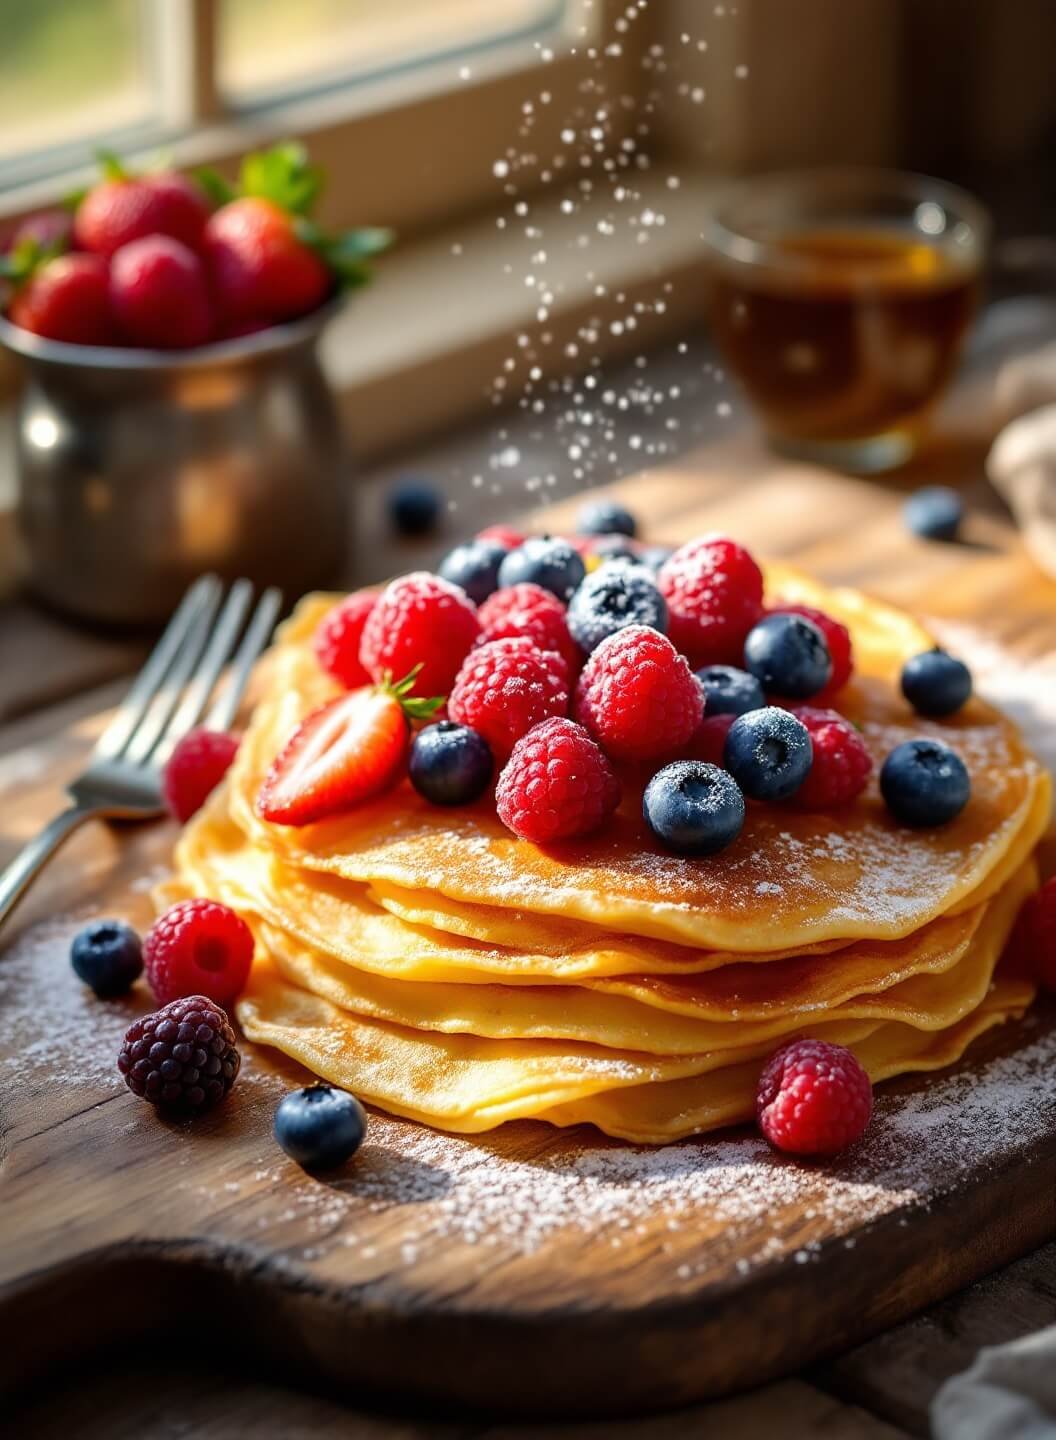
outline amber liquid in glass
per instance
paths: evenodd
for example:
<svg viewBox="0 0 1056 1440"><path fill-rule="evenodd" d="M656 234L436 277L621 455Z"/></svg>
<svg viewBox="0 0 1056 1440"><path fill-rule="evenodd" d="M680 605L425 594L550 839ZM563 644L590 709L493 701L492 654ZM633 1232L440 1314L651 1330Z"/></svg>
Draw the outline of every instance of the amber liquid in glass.
<svg viewBox="0 0 1056 1440"><path fill-rule="evenodd" d="M908 234L879 229L795 231L778 241L775 266L729 267L719 272L714 291L713 320L719 344L776 439L839 443L917 429L950 378L978 300L978 271Z"/></svg>

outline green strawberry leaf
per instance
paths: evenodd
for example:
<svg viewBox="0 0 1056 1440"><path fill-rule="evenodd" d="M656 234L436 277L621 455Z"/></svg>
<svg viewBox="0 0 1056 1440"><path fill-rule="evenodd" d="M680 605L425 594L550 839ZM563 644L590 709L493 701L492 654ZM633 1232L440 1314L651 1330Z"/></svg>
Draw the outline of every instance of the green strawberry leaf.
<svg viewBox="0 0 1056 1440"><path fill-rule="evenodd" d="M55 245L45 249L35 238L29 237L22 241L8 253L0 258L0 275L17 286L29 279L36 269L47 259L53 258L59 251Z"/></svg>
<svg viewBox="0 0 1056 1440"><path fill-rule="evenodd" d="M219 208L236 198L238 191L218 171L211 167L199 167L193 172L195 180L215 207Z"/></svg>
<svg viewBox="0 0 1056 1440"><path fill-rule="evenodd" d="M307 215L322 190L325 176L321 169L309 163L305 147L298 142L282 142L266 151L249 153L244 157L240 172L239 193L268 199L293 215Z"/></svg>
<svg viewBox="0 0 1056 1440"><path fill-rule="evenodd" d="M123 180L129 178L129 172L119 156L109 149L101 148L95 151L95 157L104 178L108 180Z"/></svg>
<svg viewBox="0 0 1056 1440"><path fill-rule="evenodd" d="M75 213L83 200L88 193L90 187L84 186L68 192L62 197L60 204L63 208L71 213Z"/></svg>
<svg viewBox="0 0 1056 1440"><path fill-rule="evenodd" d="M416 697L411 694L423 666L420 662L399 682L394 682L391 673L386 671L382 679L382 687L397 701L408 721L429 720L445 703L445 697Z"/></svg>
<svg viewBox="0 0 1056 1440"><path fill-rule="evenodd" d="M336 277L341 289L350 289L369 283L371 273L367 261L393 244L393 231L377 227L366 227L343 232L336 236L329 235L314 222L300 216L295 222L295 233L300 240L318 253Z"/></svg>

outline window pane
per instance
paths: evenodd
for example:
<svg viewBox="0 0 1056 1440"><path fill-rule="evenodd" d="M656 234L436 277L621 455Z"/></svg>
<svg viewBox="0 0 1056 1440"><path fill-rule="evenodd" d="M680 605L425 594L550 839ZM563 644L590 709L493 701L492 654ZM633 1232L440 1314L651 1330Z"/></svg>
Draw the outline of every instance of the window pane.
<svg viewBox="0 0 1056 1440"><path fill-rule="evenodd" d="M39 151L64 142L83 141L86 156L95 137L144 119L149 108L141 0L2 0L3 41L0 47L0 164L19 154Z"/></svg>
<svg viewBox="0 0 1056 1440"><path fill-rule="evenodd" d="M564 6L556 0L397 0L221 0L219 35L219 78L222 91L242 99L302 82L323 83L345 76L375 72L436 56L486 45L497 39L529 31L557 17Z"/></svg>

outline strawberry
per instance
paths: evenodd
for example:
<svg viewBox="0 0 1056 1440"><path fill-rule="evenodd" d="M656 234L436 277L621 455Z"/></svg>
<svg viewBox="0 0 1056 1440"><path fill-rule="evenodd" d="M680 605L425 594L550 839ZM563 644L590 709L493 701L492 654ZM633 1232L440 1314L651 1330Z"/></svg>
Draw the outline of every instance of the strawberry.
<svg viewBox="0 0 1056 1440"><path fill-rule="evenodd" d="M152 234L169 235L195 250L199 247L209 211L207 197L195 181L176 172L165 171L139 176L129 175L115 156L103 152L100 157L105 177L89 190L79 202L74 218L74 237L77 247L109 258L124 245Z"/></svg>
<svg viewBox="0 0 1056 1440"><path fill-rule="evenodd" d="M199 171L199 179L219 206L204 229L203 245L218 306L222 312L226 329L248 322L272 323L293 318L317 307L334 289L364 283L368 277L365 261L389 244L388 232L374 229L353 230L335 238L326 235L307 217L322 185L322 172L309 164L302 145L286 142L264 152L247 155L242 163L238 185L234 188L213 171Z"/></svg>
<svg viewBox="0 0 1056 1440"><path fill-rule="evenodd" d="M112 338L108 295L109 285L107 263L98 256L74 253L31 263L22 275L15 272L16 289L8 310L8 317L13 324L40 336L67 343L89 345L108 344ZM20 248L21 257L28 252Z"/></svg>
<svg viewBox="0 0 1056 1440"><path fill-rule="evenodd" d="M205 272L199 257L180 241L165 235L150 235L121 247L112 257L110 277L110 299L114 317L124 337L133 345L161 348L180 348L199 345L209 339L213 327L212 312Z"/></svg>
<svg viewBox="0 0 1056 1440"><path fill-rule="evenodd" d="M419 666L396 685L390 681L354 690L320 707L302 721L273 762L258 795L257 810L262 819L283 825L304 826L345 810L381 792L395 780L407 750L409 721L431 717L442 703L442 699L412 698L411 691L418 676Z"/></svg>

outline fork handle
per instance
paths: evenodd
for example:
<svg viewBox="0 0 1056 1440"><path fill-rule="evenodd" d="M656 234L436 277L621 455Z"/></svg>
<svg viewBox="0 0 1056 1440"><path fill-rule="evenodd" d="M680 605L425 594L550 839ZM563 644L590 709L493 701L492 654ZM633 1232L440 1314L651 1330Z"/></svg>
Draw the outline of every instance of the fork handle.
<svg viewBox="0 0 1056 1440"><path fill-rule="evenodd" d="M28 843L0 875L0 927L4 923L45 863L73 832L88 820L101 813L96 809L74 805L56 816L35 838Z"/></svg>

